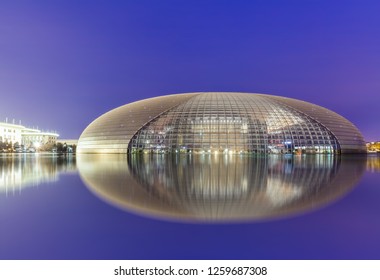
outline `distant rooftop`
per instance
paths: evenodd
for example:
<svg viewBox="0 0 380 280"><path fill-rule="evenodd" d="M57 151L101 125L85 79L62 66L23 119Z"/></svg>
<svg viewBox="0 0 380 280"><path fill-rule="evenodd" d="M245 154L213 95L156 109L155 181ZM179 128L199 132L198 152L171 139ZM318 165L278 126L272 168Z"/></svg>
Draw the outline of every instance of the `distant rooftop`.
<svg viewBox="0 0 380 280"><path fill-rule="evenodd" d="M1 122L0 120L0 126L5 126L17 128L23 131L21 132L24 133L37 133L52 134L58 136L60 135L54 130L42 130L37 127L39 126L33 127L29 127L22 125L21 121L20 119L17 123L13 118L11 122L6 117L5 121Z"/></svg>

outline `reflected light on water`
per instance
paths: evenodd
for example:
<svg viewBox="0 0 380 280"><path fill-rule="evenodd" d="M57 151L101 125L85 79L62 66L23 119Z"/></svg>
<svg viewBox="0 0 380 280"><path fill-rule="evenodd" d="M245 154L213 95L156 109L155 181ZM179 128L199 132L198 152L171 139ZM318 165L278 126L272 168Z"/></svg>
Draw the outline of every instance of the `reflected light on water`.
<svg viewBox="0 0 380 280"><path fill-rule="evenodd" d="M380 172L380 154L374 155L369 154L367 158L367 171L370 172Z"/></svg>
<svg viewBox="0 0 380 280"><path fill-rule="evenodd" d="M50 155L36 154L12 154L10 155L0 155L0 195L6 195L20 193L23 188L32 186L36 186L43 183L55 182L59 180L59 174L63 172L76 172L75 158L71 157L59 157Z"/></svg>
<svg viewBox="0 0 380 280"><path fill-rule="evenodd" d="M130 155L79 155L77 159L78 169L83 180L92 192L105 201L129 211L165 219L175 219L191 221L210 221L257 220L277 218L302 213L318 208L334 201L352 189L361 177L366 167L366 157L321 155L300 156L270 155L262 157L256 157L233 155Z"/></svg>

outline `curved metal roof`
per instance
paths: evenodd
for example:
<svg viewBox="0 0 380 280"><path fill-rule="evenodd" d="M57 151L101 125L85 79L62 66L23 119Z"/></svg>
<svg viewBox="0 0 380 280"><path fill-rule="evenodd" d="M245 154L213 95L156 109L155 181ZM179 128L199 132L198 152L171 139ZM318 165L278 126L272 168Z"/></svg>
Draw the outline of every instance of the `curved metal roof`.
<svg viewBox="0 0 380 280"><path fill-rule="evenodd" d="M183 146L190 150L199 151L208 151L215 148L223 150L265 152L287 149L291 150L312 148L320 152L328 150L331 145L335 152L348 153L366 152L365 142L360 132L350 121L328 109L306 102L294 99L264 94L210 92L208 93L190 93L169 95L142 100L119 107L99 117L86 128L79 139L77 153L127 153L132 147L136 150L179 149ZM288 139L292 147L286 147Z"/></svg>

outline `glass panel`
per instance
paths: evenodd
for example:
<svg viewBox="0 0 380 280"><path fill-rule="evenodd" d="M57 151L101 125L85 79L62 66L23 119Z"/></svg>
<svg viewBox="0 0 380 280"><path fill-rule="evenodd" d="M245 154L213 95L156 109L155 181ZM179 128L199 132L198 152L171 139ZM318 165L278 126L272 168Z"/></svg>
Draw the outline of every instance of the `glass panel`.
<svg viewBox="0 0 380 280"><path fill-rule="evenodd" d="M304 153L308 154L321 153L339 153L338 141L328 129L307 115L265 96L244 94L237 94L208 93L198 95L174 107L150 121L135 134L129 144L129 150L133 153L226 153L230 154L243 153L292 153L299 154Z"/></svg>

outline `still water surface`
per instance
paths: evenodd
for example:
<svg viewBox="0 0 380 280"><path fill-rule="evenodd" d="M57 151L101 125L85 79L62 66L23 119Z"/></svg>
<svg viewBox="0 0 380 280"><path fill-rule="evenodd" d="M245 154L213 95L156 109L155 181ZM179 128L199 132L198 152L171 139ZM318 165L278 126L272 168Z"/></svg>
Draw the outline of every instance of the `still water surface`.
<svg viewBox="0 0 380 280"><path fill-rule="evenodd" d="M272 155L265 157L210 155L184 156L144 155L127 157L123 155L83 155L76 157L54 157L47 155L9 155L0 156L0 259L209 259L380 259L380 156L298 156Z"/></svg>

